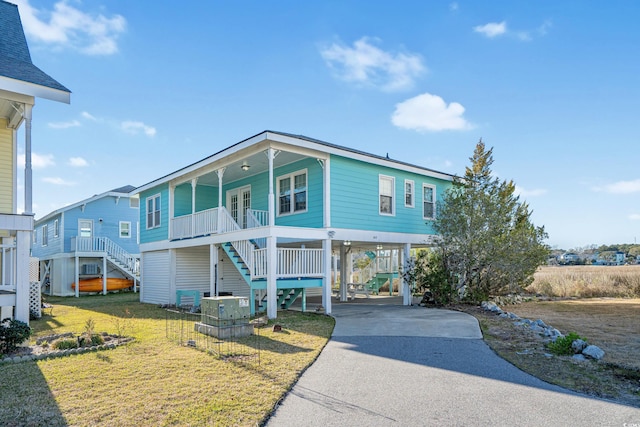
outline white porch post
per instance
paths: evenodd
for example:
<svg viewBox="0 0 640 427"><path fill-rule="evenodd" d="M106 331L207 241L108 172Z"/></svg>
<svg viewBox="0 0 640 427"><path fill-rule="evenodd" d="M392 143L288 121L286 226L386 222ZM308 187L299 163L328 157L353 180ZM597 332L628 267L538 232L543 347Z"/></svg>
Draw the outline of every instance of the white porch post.
<svg viewBox="0 0 640 427"><path fill-rule="evenodd" d="M15 319L29 324L30 289L29 276L29 257L30 241L31 231L18 230L16 233L16 294Z"/></svg>
<svg viewBox="0 0 640 427"><path fill-rule="evenodd" d="M403 288L403 305L412 305L412 296L410 286L411 284L404 280L402 280ZM404 244L404 257L405 262L410 259L411 244Z"/></svg>
<svg viewBox="0 0 640 427"><path fill-rule="evenodd" d="M325 239L322 241L323 257L323 265L324 275L322 297L322 304L325 310L325 314L330 314L332 310L331 304L332 304L331 298L332 292L331 269L331 260L332 256L331 249L331 239Z"/></svg>
<svg viewBox="0 0 640 427"><path fill-rule="evenodd" d="M24 114L23 114L25 126L25 180L24 184L25 188L25 202L24 213L29 214L33 214L32 201L32 164L31 139L32 117L32 105L28 104L24 104Z"/></svg>
<svg viewBox="0 0 640 427"><path fill-rule="evenodd" d="M218 255L218 251L216 245L212 244L210 246L210 295L217 297L219 292L217 285L217 275Z"/></svg>
<svg viewBox="0 0 640 427"><path fill-rule="evenodd" d="M107 295L107 260L106 255L102 257L102 266L103 284L103 295Z"/></svg>
<svg viewBox="0 0 640 427"><path fill-rule="evenodd" d="M346 262L347 254L347 249L343 242L340 247L340 284L339 289L340 301L343 302L347 301L347 280L348 282L347 274L348 276L347 269L347 260Z"/></svg>
<svg viewBox="0 0 640 427"><path fill-rule="evenodd" d="M402 276L404 265L404 256L403 258L404 251L399 249L394 251L398 252L397 253L398 262L398 266L397 270L400 275L400 279ZM400 296L405 296L404 287L401 279L400 282L398 289L398 295Z"/></svg>
<svg viewBox="0 0 640 427"><path fill-rule="evenodd" d="M268 148L267 152L268 164L268 171L269 183L268 187L269 191L268 196L268 225L271 227L275 225L275 206L274 183L274 178L273 163L275 156L275 150L272 148Z"/></svg>
<svg viewBox="0 0 640 427"><path fill-rule="evenodd" d="M217 232L221 234L221 229L222 219L221 212L223 196L222 179L226 168L221 168L215 171L218 177L218 199L217 228Z"/></svg>
<svg viewBox="0 0 640 427"><path fill-rule="evenodd" d="M198 178L195 178L191 180L192 193L192 204L191 209L192 207L191 216L191 235L194 236L199 234L196 231L196 222L195 218L196 206L196 191Z"/></svg>
<svg viewBox="0 0 640 427"><path fill-rule="evenodd" d="M277 266L277 252L276 237L270 235L267 239L267 315L269 319L275 319L277 316L277 276L276 272Z"/></svg>

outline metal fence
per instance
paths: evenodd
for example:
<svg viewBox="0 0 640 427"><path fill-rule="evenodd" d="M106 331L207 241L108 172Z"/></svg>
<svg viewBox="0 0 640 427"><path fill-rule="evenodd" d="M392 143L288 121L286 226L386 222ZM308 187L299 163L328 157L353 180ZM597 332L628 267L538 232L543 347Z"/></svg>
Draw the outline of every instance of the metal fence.
<svg viewBox="0 0 640 427"><path fill-rule="evenodd" d="M171 309L166 311L166 338L180 345L190 347L206 352L220 359L234 362L254 364L260 364L260 342L259 328L254 328L254 333L249 336L236 336L234 325L223 327L226 338L221 338L207 335L198 331L196 325L202 321L202 314Z"/></svg>

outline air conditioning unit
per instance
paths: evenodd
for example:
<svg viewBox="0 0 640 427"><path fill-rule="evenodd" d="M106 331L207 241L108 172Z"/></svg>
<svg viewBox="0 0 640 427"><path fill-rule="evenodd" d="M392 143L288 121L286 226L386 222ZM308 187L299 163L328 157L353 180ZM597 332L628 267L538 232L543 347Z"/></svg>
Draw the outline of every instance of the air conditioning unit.
<svg viewBox="0 0 640 427"><path fill-rule="evenodd" d="M81 274L86 275L95 275L99 274L99 266L96 264L82 264Z"/></svg>

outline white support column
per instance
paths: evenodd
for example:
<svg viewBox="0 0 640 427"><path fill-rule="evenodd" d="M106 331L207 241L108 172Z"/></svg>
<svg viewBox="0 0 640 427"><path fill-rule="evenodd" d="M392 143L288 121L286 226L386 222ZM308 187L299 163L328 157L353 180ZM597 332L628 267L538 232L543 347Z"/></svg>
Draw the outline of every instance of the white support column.
<svg viewBox="0 0 640 427"><path fill-rule="evenodd" d="M222 181L226 168L222 168L215 171L218 177L218 203L217 226L217 232L221 234L221 226L222 222L221 209L223 205L223 192Z"/></svg>
<svg viewBox="0 0 640 427"><path fill-rule="evenodd" d="M337 281L338 273L338 256L334 254L333 256L332 254L333 272L333 281L332 285L335 285Z"/></svg>
<svg viewBox="0 0 640 427"><path fill-rule="evenodd" d="M103 285L103 295L107 295L107 260L106 256L103 256L102 261L102 265Z"/></svg>
<svg viewBox="0 0 640 427"><path fill-rule="evenodd" d="M276 273L277 265L277 250L276 237L270 235L267 239L267 315L269 319L275 319L277 316L277 271Z"/></svg>
<svg viewBox="0 0 640 427"><path fill-rule="evenodd" d="M347 252L346 247L343 242L340 247L340 284L339 289L340 301L343 302L347 301L347 286L348 276L346 264Z"/></svg>
<svg viewBox="0 0 640 427"><path fill-rule="evenodd" d="M348 247L346 253L347 251L346 260L346 265L347 273L345 277L346 283L353 283L353 254L351 250L350 251L351 247Z"/></svg>
<svg viewBox="0 0 640 427"><path fill-rule="evenodd" d="M29 255L31 235L30 231L16 231L16 296L15 319L29 324L30 289L29 276Z"/></svg>
<svg viewBox="0 0 640 427"><path fill-rule="evenodd" d="M192 236L199 235L196 230L196 221L195 217L196 209L196 191L198 178L195 178L191 180L192 193L192 204L191 209L192 207L191 216L191 232Z"/></svg>
<svg viewBox="0 0 640 427"><path fill-rule="evenodd" d="M24 106L25 142L25 180L24 184L25 190L25 202L24 213L29 214L33 214L32 201L32 162L31 139L32 117L32 105L26 103Z"/></svg>
<svg viewBox="0 0 640 427"><path fill-rule="evenodd" d="M211 243L210 248L210 295L217 297L219 292L217 285L218 282L217 277L218 253L217 246Z"/></svg>
<svg viewBox="0 0 640 427"><path fill-rule="evenodd" d="M275 151L272 147L267 149L268 167L268 176L269 180L268 189L268 225L272 228L275 224L275 205L274 182L274 177L273 164L275 156Z"/></svg>
<svg viewBox="0 0 640 427"><path fill-rule="evenodd" d="M403 305L408 305L406 306L412 305L412 297L410 285L412 285L404 280L402 280L403 286ZM405 263L410 257L411 244L404 244L404 257Z"/></svg>
<svg viewBox="0 0 640 427"><path fill-rule="evenodd" d="M79 258L76 254L75 259L75 297L79 297ZM77 250L77 245L76 247L76 252Z"/></svg>
<svg viewBox="0 0 640 427"><path fill-rule="evenodd" d="M393 250L397 252L398 264L397 263L398 266L397 270L400 276L400 278L398 290L398 294L399 296L403 296L405 295L404 288L402 280L402 274L404 270L404 256L403 258L404 251L402 250Z"/></svg>
<svg viewBox="0 0 640 427"><path fill-rule="evenodd" d="M330 314L332 310L332 303L331 299L332 293L331 268L331 261L332 257L331 250L331 239L326 239L322 241L323 257L323 265L324 275L322 297L322 304L325 310L325 314Z"/></svg>

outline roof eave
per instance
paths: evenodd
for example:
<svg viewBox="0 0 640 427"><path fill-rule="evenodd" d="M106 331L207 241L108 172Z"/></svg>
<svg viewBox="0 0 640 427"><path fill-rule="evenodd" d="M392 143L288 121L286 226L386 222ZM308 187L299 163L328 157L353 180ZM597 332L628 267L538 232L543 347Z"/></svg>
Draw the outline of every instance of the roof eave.
<svg viewBox="0 0 640 427"><path fill-rule="evenodd" d="M70 104L70 98L71 94L69 91L65 91L11 78L4 76L0 76L0 89L21 94L50 100L63 103Z"/></svg>

